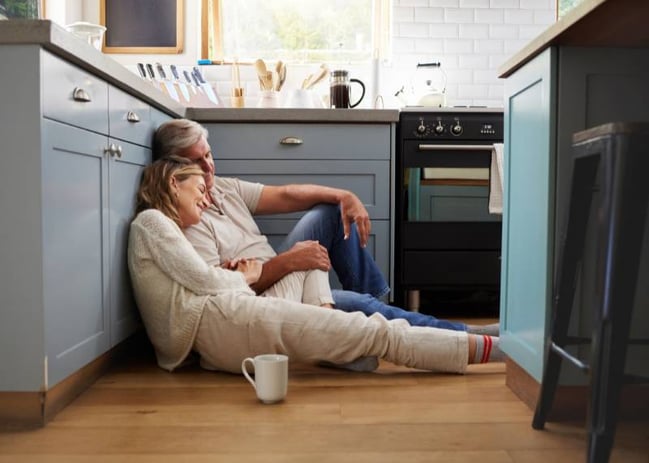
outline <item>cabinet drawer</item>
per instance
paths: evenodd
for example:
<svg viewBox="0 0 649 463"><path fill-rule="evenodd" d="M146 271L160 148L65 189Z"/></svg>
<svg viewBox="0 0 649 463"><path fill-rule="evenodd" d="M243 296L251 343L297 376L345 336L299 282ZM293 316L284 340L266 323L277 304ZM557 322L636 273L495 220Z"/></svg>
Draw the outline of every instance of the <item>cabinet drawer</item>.
<svg viewBox="0 0 649 463"><path fill-rule="evenodd" d="M104 134L108 132L108 83L46 52L42 52L43 62L43 75L48 76L42 79L43 84L43 115L48 118Z"/></svg>
<svg viewBox="0 0 649 463"><path fill-rule="evenodd" d="M390 124L233 124L206 124L209 134L209 140L215 159L386 159L390 159L391 145L391 133Z"/></svg>
<svg viewBox="0 0 649 463"><path fill-rule="evenodd" d="M150 106L146 103L113 86L109 86L108 90L109 98L109 132L110 136L144 146L151 146L152 142L153 133L155 129L152 119Z"/></svg>
<svg viewBox="0 0 649 463"><path fill-rule="evenodd" d="M216 175L230 176L253 182L257 182L267 185L279 185L301 183L315 184L344 189L352 191L357 195L365 206L372 219L389 219L390 186L389 167L389 161L310 161L300 160L292 161L278 160L265 162L257 161L246 161L224 160L219 158L215 161ZM283 217L296 217L298 214L284 214Z"/></svg>

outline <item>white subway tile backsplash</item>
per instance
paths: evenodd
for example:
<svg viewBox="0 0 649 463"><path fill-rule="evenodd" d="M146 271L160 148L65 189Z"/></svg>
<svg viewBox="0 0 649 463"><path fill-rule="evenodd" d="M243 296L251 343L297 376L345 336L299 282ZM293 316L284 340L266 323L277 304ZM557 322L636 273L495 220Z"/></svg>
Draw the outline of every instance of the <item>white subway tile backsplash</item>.
<svg viewBox="0 0 649 463"><path fill-rule="evenodd" d="M509 25L493 24L489 26L489 37L496 39L517 39L519 35L519 27L516 25Z"/></svg>
<svg viewBox="0 0 649 463"><path fill-rule="evenodd" d="M481 69L493 67L490 63L490 57L486 55L472 54L468 55L459 55L459 67L467 69Z"/></svg>
<svg viewBox="0 0 649 463"><path fill-rule="evenodd" d="M459 37L465 39L469 38L474 39L484 39L489 38L489 24L460 24L459 27Z"/></svg>
<svg viewBox="0 0 649 463"><path fill-rule="evenodd" d="M490 8L516 8L516 10L519 6L519 0L490 0L490 5L489 3Z"/></svg>
<svg viewBox="0 0 649 463"><path fill-rule="evenodd" d="M475 41L474 46L474 52L480 54L492 54L496 53L499 54L503 53L504 49L504 41L496 39L491 39L489 40L485 40Z"/></svg>
<svg viewBox="0 0 649 463"><path fill-rule="evenodd" d="M499 24L504 22L504 9L475 9L475 23Z"/></svg>
<svg viewBox="0 0 649 463"><path fill-rule="evenodd" d="M456 8L459 6L459 0L429 0L429 6L434 7Z"/></svg>
<svg viewBox="0 0 649 463"><path fill-rule="evenodd" d="M534 11L532 10L506 9L504 15L504 22L507 24L534 24Z"/></svg>
<svg viewBox="0 0 649 463"><path fill-rule="evenodd" d="M498 80L498 74L496 70L473 70L473 78L474 82L478 84L482 83L491 84Z"/></svg>
<svg viewBox="0 0 649 463"><path fill-rule="evenodd" d="M489 5L489 0L460 0L460 2L459 6L462 8L489 8L490 4Z"/></svg>
<svg viewBox="0 0 649 463"><path fill-rule="evenodd" d="M420 53L432 53L439 54L445 51L444 39L416 39L415 44L414 51Z"/></svg>
<svg viewBox="0 0 649 463"><path fill-rule="evenodd" d="M459 26L455 24L431 24L429 30L429 36L435 38L459 38Z"/></svg>
<svg viewBox="0 0 649 463"><path fill-rule="evenodd" d="M520 25L520 32L519 37L523 39L532 39L541 34L548 26L542 25Z"/></svg>
<svg viewBox="0 0 649 463"><path fill-rule="evenodd" d="M474 23L474 9L459 9L451 8L449 9L445 9L445 22L448 23L462 24L463 23Z"/></svg>
<svg viewBox="0 0 649 463"><path fill-rule="evenodd" d="M394 25L392 66L384 68L380 82L390 90L403 84L404 76L412 76L417 62L440 61L448 77L446 94L448 105L481 105L502 107L504 81L498 78L498 68L555 21L555 0L393 0L394 11L393 20ZM420 27L424 24L428 26L426 30Z"/></svg>
<svg viewBox="0 0 649 463"><path fill-rule="evenodd" d="M555 21L556 14L554 10L535 10L534 13L534 23L544 25L550 24Z"/></svg>
<svg viewBox="0 0 649 463"><path fill-rule="evenodd" d="M414 15L414 22L435 23L440 23L444 21L444 10L441 8L415 8Z"/></svg>
<svg viewBox="0 0 649 463"><path fill-rule="evenodd" d="M398 4L400 6L428 6L428 0L399 0L394 2L394 4Z"/></svg>
<svg viewBox="0 0 649 463"><path fill-rule="evenodd" d="M423 38L428 37L429 28L429 24L419 23L403 23L398 25L399 37L410 37L412 38L419 37Z"/></svg>
<svg viewBox="0 0 649 463"><path fill-rule="evenodd" d="M472 52L474 48L474 40L450 39L445 39L444 42L445 53L457 53L461 54L468 53Z"/></svg>
<svg viewBox="0 0 649 463"><path fill-rule="evenodd" d="M405 22L414 22L415 20L414 13L416 9L409 7L394 7L392 13L392 18L393 22L397 24Z"/></svg>

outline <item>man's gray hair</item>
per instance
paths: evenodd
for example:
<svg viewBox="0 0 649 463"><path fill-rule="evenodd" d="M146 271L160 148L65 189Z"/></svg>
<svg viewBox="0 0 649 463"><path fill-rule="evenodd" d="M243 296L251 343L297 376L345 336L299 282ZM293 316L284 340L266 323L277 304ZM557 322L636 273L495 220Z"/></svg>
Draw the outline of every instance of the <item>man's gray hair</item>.
<svg viewBox="0 0 649 463"><path fill-rule="evenodd" d="M207 140L208 136L207 130L197 122L186 119L174 119L164 123L159 126L154 135L153 152L153 159L155 160L175 155L180 156L182 151L200 141L201 137Z"/></svg>

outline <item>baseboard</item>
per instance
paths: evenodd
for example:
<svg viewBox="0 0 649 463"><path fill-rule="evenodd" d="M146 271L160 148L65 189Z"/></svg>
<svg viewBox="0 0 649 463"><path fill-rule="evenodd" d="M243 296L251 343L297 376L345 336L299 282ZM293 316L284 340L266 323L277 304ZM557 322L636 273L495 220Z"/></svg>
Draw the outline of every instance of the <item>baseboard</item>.
<svg viewBox="0 0 649 463"><path fill-rule="evenodd" d="M88 388L112 366L120 358L136 344L141 344L142 336L139 332L77 371L47 391L4 392L0 391L0 430L15 429L25 429L43 427L58 413Z"/></svg>
<svg viewBox="0 0 649 463"><path fill-rule="evenodd" d="M548 416L548 421L558 421L581 420L586 418L589 397L588 386L558 386L553 406ZM535 409L540 388L540 384L520 366L509 358L506 361L506 384L531 410ZM627 419L646 418L649 414L649 384L628 384L623 387L620 403L619 417Z"/></svg>

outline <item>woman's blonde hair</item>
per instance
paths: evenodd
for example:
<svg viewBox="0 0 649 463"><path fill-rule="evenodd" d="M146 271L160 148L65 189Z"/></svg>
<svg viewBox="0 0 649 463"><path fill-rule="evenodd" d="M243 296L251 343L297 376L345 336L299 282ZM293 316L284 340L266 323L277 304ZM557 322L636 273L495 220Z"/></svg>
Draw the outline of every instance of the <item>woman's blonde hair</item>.
<svg viewBox="0 0 649 463"><path fill-rule="evenodd" d="M173 220L178 226L182 227L177 207L177 199L171 190L171 181L173 177L179 183L194 175L204 176L202 169L191 160L176 155L157 160L143 170L140 184L136 198L136 214L147 209L157 209Z"/></svg>

